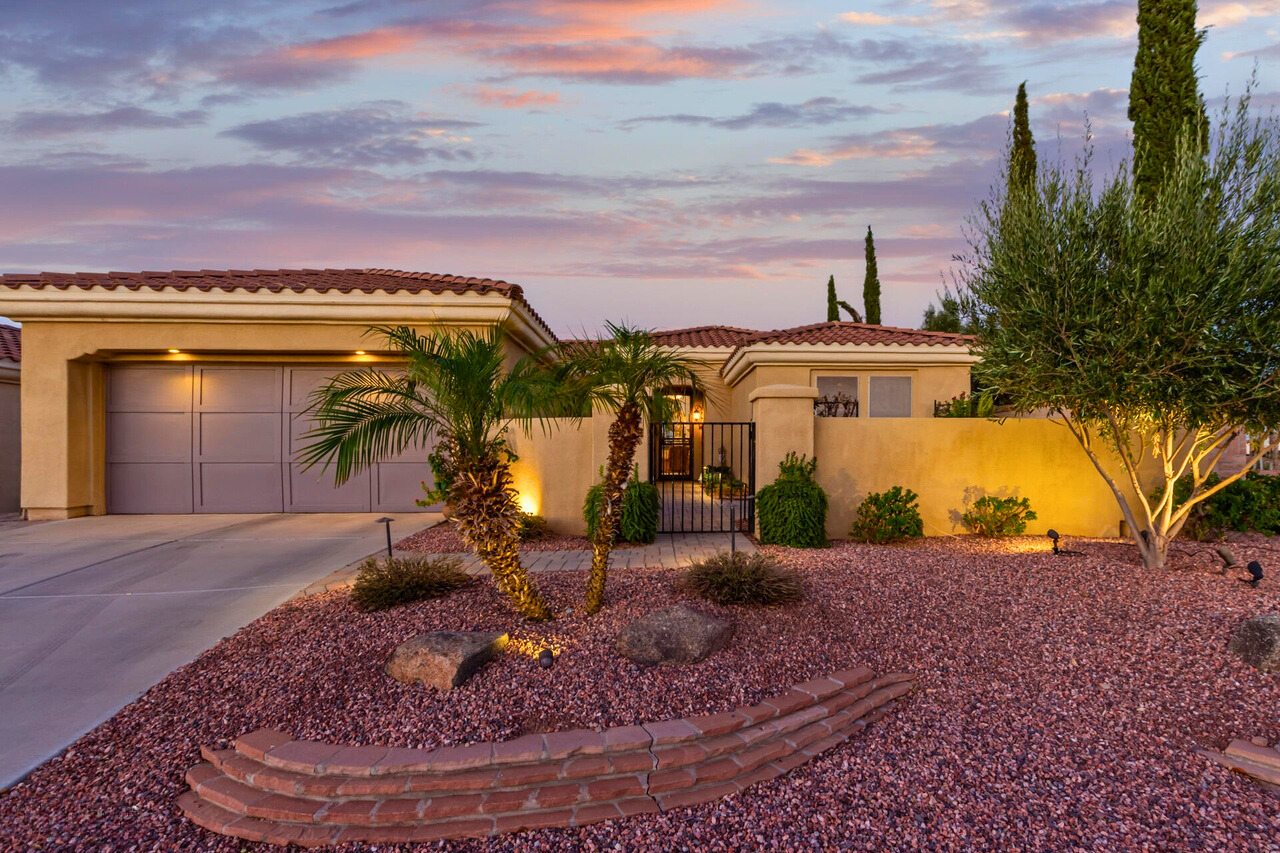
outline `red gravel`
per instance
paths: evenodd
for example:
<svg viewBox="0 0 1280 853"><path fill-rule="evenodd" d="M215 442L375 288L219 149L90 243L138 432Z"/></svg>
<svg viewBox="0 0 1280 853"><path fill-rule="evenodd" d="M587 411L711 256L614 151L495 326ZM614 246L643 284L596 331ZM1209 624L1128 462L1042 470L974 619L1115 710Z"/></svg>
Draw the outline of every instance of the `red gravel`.
<svg viewBox="0 0 1280 853"><path fill-rule="evenodd" d="M424 553L469 553L470 549L465 545L452 524L447 522L411 535L395 543L394 547L400 550ZM591 548L590 541L585 537L553 532L542 538L521 544L521 551L546 551L587 550Z"/></svg>
<svg viewBox="0 0 1280 853"><path fill-rule="evenodd" d="M618 571L602 617L517 629L532 650L550 636L564 654L550 672L514 653L491 664L461 689L441 694L392 682L379 669L395 644L424 629L502 629L515 623L490 585L481 583L448 599L378 614L357 613L341 592L294 601L267 615L182 668L0 799L0 846L4 849L234 851L259 847L209 834L177 817L173 804L200 744L219 744L262 725L335 742L424 746L511 737L524 731L627 723L721 710L758 700L793 682L856 664L916 672L919 687L893 714L858 738L775 781L708 806L577 829L549 830L452 845L461 850L669 849L1118 849L1280 850L1280 800L1192 753L1195 746L1223 747L1232 736L1280 740L1280 676L1257 673L1225 652L1232 627L1250 616L1280 609L1280 541L1233 545L1240 559L1261 559L1273 574L1258 590L1204 570L1217 565L1209 546L1189 545L1164 572L1138 568L1131 546L1073 540L1086 556L1056 559L1040 550L1045 541L1030 538L991 543L958 538L895 548L842 544L825 551L770 550L804 571L809 597L803 605L764 612L701 606L734 617L738 629L730 646L697 667L643 670L616 656L609 641L625 621L678 599L672 571ZM582 576L542 574L537 580L558 607L577 602Z"/></svg>

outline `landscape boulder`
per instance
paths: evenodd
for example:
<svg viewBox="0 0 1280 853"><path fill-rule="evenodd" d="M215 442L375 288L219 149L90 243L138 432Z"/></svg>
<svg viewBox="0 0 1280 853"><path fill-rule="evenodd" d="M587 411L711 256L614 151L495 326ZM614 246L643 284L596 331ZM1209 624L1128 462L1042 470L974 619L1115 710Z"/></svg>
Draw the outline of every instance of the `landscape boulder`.
<svg viewBox="0 0 1280 853"><path fill-rule="evenodd" d="M1240 657L1247 663L1264 672L1280 672L1280 614L1274 613L1252 618L1241 624L1237 629L1229 644L1229 650Z"/></svg>
<svg viewBox="0 0 1280 853"><path fill-rule="evenodd" d="M385 666L385 672L394 679L407 683L417 683L445 690L461 685L483 665L503 650L509 639L507 634L502 632L461 632L437 631L414 636L397 647Z"/></svg>
<svg viewBox="0 0 1280 853"><path fill-rule="evenodd" d="M733 633L731 623L685 605L679 604L655 611L626 625L615 640L618 652L632 661L646 665L676 665L697 663L722 647Z"/></svg>

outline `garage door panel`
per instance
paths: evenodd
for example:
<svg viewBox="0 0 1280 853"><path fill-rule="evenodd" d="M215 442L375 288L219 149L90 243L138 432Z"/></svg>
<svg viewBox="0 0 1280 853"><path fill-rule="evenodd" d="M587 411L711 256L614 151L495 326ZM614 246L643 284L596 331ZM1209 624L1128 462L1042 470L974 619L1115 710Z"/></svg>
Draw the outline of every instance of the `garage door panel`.
<svg viewBox="0 0 1280 853"><path fill-rule="evenodd" d="M108 463L185 463L189 465L191 461L192 446L190 434L191 416L189 412L110 412L107 416L107 438L106 457Z"/></svg>
<svg viewBox="0 0 1280 853"><path fill-rule="evenodd" d="M370 503L371 476L368 471L362 472L340 486L335 486L333 468L323 472L318 466L305 471L301 465L291 464L289 468L288 510L305 512L328 511L354 512L369 511Z"/></svg>
<svg viewBox="0 0 1280 853"><path fill-rule="evenodd" d="M108 372L107 394L108 410L114 412L190 412L192 405L192 368L186 365L157 367L145 366L115 367Z"/></svg>
<svg viewBox="0 0 1280 853"><path fill-rule="evenodd" d="M278 463L259 464L236 462L199 463L196 470L198 474L198 510L205 512L283 512L281 471Z"/></svg>
<svg viewBox="0 0 1280 853"><path fill-rule="evenodd" d="M248 412L279 412L281 407L280 391L281 369L273 367L205 367L199 369L197 407L201 410Z"/></svg>
<svg viewBox="0 0 1280 853"><path fill-rule="evenodd" d="M201 412L196 415L198 419L198 453L201 461L280 462L280 435L281 414L277 413Z"/></svg>
<svg viewBox="0 0 1280 853"><path fill-rule="evenodd" d="M345 371L340 369L306 368L288 368L286 379L286 398L290 411L299 411L307 408L311 402L310 396L313 391L326 383L333 377Z"/></svg>
<svg viewBox="0 0 1280 853"><path fill-rule="evenodd" d="M374 480L373 511L410 511L416 509L415 500L425 496L421 484L432 479L429 467L416 463L383 462L375 466L373 473Z"/></svg>
<svg viewBox="0 0 1280 853"><path fill-rule="evenodd" d="M172 514L193 512L193 470L190 462L178 463L120 463L108 464L108 508L110 512L123 514L146 513Z"/></svg>

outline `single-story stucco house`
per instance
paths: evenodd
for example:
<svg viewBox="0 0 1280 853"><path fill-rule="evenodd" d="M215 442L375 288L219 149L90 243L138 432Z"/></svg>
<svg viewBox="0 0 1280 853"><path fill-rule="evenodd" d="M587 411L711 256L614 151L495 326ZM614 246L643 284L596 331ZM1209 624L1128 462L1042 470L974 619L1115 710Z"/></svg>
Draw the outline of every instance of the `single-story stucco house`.
<svg viewBox="0 0 1280 853"><path fill-rule="evenodd" d="M21 366L21 333L17 327L0 322L0 514L16 513L20 507L20 388Z"/></svg>
<svg viewBox="0 0 1280 853"><path fill-rule="evenodd" d="M32 520L112 513L413 511L428 470L426 448L408 451L336 489L328 472L304 470L293 459L310 422L306 410L311 389L337 372L368 364L396 367L397 359L365 334L373 324L505 330L512 359L560 342L517 285L496 280L381 269L265 270L0 275L0 314L22 323L22 513ZM641 476L686 483L685 496L710 482L732 482L732 500L771 481L787 451L820 456L819 479L832 496L831 533L842 536L859 495L899 483L919 490L929 533L958 530L958 507L980 494L1030 493L1060 526L1096 534L1114 532L1119 513L1067 431L1042 420L1000 430L994 422L933 419L934 403L969 391L974 355L965 336L841 321L767 331L708 325L655 332L656 340L701 362L706 390L670 389L683 411L677 423L653 426L640 459ZM581 500L607 453L608 413L516 437L516 477L523 504L563 530L581 529ZM705 516L708 497L693 509Z"/></svg>

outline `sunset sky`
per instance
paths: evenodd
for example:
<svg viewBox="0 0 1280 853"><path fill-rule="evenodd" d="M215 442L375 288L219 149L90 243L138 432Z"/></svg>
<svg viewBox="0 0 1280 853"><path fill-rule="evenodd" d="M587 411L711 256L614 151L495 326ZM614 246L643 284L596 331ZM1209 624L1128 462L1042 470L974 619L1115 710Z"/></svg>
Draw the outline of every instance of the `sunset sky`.
<svg viewBox="0 0 1280 853"><path fill-rule="evenodd" d="M885 324L915 326L962 245L963 221L995 177L1017 84L1026 79L1040 158L1077 151L1087 112L1103 165L1128 153L1127 91L1136 41L1135 1L910 0L865 3L708 0L315 0L48 0L4 4L0 32L0 217L0 272L306 267L387 267L499 278L523 284L532 303L560 333L596 329L605 318L658 328L717 323L768 329L825 320L825 278L834 272L841 298L860 306L865 228L876 229ZM1201 23L1212 28L1198 60L1210 102L1242 89L1256 63L1261 104L1280 103L1280 0L1201 0Z"/></svg>

